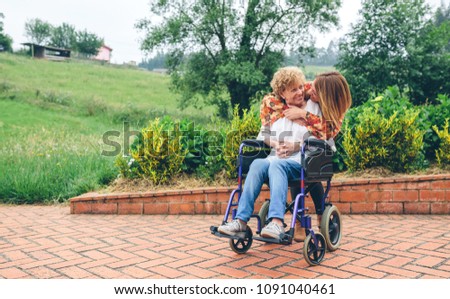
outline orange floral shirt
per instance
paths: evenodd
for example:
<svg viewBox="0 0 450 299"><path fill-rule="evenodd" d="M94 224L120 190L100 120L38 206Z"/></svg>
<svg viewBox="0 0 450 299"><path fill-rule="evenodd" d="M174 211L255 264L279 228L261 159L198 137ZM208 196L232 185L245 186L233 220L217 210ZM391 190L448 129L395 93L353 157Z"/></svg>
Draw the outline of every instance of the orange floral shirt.
<svg viewBox="0 0 450 299"><path fill-rule="evenodd" d="M343 120L340 120L338 126L334 126L331 121L326 121L325 118L316 115L306 111L306 127L311 134L315 137L322 140L327 140L336 136L339 132L341 128Z"/></svg>
<svg viewBox="0 0 450 299"><path fill-rule="evenodd" d="M260 108L260 116L261 122L263 126L268 126L272 125L276 121L284 117L284 112L288 107L286 103L281 99L277 98L274 94L267 94L263 99Z"/></svg>

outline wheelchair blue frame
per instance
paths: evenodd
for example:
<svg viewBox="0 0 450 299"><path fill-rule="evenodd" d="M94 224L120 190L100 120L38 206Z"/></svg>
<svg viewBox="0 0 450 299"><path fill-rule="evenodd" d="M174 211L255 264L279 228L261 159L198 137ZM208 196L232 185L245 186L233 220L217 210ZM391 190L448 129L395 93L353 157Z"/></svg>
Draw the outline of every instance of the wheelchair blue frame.
<svg viewBox="0 0 450 299"><path fill-rule="evenodd" d="M305 213L309 209L305 208L305 169L304 165L306 150L308 147L308 142L305 142L301 150L301 154L302 164L300 181L300 193L296 196L292 210L289 209L295 217L292 217L289 232L284 234L279 240L259 237L253 237L253 239L271 243L291 244L293 238L296 220L300 222L302 228L305 228L307 235L311 234L315 244L317 240L311 224L311 217ZM222 223L222 225L227 223L230 216L230 209L233 220L236 216L236 209L231 210L234 207L238 206L242 191L242 183L243 173L242 169L243 161L243 151L245 147L262 148L268 146L253 140L247 140L242 142L239 148L238 187L232 191ZM331 184L331 175L327 180L327 188L321 201L322 211L324 211ZM262 228L262 221L258 214L252 214L250 218L257 218L257 229L256 233L259 234ZM217 227L211 227L211 232L219 237L236 238L235 236L230 236L221 234L217 231ZM234 201L236 194L239 196L236 202ZM315 141L315 145L317 145L319 141ZM295 214L294 211L298 211Z"/></svg>

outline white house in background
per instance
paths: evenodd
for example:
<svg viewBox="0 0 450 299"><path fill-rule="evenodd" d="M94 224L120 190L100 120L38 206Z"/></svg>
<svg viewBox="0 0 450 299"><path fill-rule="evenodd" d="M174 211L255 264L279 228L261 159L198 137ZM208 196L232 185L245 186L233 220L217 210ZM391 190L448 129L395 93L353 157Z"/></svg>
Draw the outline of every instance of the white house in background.
<svg viewBox="0 0 450 299"><path fill-rule="evenodd" d="M105 45L102 45L99 50L98 54L93 58L96 60L110 62L111 58L111 54L113 49Z"/></svg>

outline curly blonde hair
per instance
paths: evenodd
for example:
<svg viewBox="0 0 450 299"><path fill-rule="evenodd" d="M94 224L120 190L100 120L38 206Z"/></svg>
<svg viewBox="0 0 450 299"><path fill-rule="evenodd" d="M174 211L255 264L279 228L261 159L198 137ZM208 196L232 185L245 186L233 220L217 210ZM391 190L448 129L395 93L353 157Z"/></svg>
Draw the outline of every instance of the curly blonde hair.
<svg viewBox="0 0 450 299"><path fill-rule="evenodd" d="M274 75L270 84L274 94L279 98L281 98L281 93L291 86L298 85L303 85L306 81L305 77L302 71L298 67L291 66L285 67L279 69Z"/></svg>

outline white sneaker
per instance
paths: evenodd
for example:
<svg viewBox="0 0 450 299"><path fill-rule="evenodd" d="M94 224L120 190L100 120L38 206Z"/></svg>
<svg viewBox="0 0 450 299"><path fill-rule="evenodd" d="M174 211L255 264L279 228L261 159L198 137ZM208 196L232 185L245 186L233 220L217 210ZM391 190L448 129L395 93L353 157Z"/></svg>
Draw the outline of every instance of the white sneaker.
<svg viewBox="0 0 450 299"><path fill-rule="evenodd" d="M233 236L241 232L245 232L247 228L247 226L246 224L242 224L238 219L236 219L231 222L225 224L218 227L218 231L223 234Z"/></svg>
<svg viewBox="0 0 450 299"><path fill-rule="evenodd" d="M262 237L267 238L280 239L280 237L283 233L284 235L284 228L273 222L270 222L269 224L262 229L261 234Z"/></svg>

